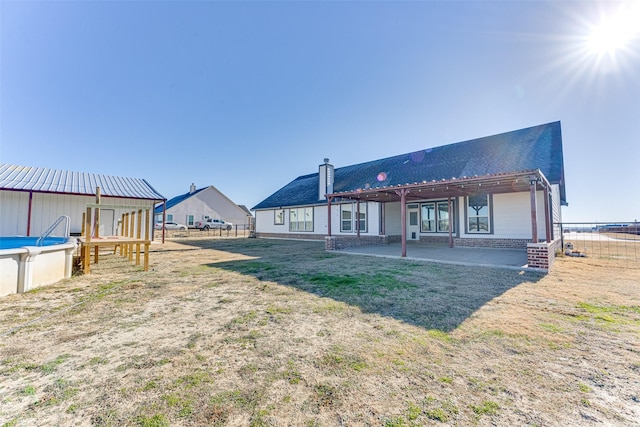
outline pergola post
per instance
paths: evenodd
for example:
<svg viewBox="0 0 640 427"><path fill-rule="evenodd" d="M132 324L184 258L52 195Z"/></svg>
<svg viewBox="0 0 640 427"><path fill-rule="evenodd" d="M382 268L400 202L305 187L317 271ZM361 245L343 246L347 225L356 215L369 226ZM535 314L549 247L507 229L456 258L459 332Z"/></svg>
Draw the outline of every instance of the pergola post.
<svg viewBox="0 0 640 427"><path fill-rule="evenodd" d="M401 202L401 240L402 252L401 256L406 258L406 196L410 190L407 189L401 189L394 192L401 197Z"/></svg>
<svg viewBox="0 0 640 427"><path fill-rule="evenodd" d="M359 198L356 202L356 222L357 234L358 240L360 237L360 201Z"/></svg>
<svg viewBox="0 0 640 427"><path fill-rule="evenodd" d="M331 207L332 197L328 196L327 196L328 216L327 222L327 226L328 230L327 229L328 237L331 237L332 233L331 226Z"/></svg>
<svg viewBox="0 0 640 427"><path fill-rule="evenodd" d="M530 182L530 192L531 214L532 240L533 243L538 243L537 220L537 194L536 187L538 182L536 177L531 177Z"/></svg>
<svg viewBox="0 0 640 427"><path fill-rule="evenodd" d="M453 217L452 200L450 195L448 198L449 224L449 247L452 248L454 247L453 234L452 235L453 223Z"/></svg>
<svg viewBox="0 0 640 427"><path fill-rule="evenodd" d="M549 189L545 185L544 192L544 201L545 217L546 235L546 239L547 243L551 243L552 237L551 222L552 212L550 212Z"/></svg>

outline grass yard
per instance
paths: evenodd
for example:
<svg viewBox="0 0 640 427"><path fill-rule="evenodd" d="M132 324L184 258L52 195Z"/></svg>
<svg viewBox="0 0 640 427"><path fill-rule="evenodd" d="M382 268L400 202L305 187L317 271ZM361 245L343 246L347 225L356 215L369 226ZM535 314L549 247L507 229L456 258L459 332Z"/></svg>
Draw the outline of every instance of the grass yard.
<svg viewBox="0 0 640 427"><path fill-rule="evenodd" d="M78 276L32 292L0 298L0 426L335 426L510 425L547 426L640 424L640 270L597 264L589 258L560 258L549 275L509 270L433 264L326 253L322 242L245 239L182 238L152 248L151 271L145 272L116 256L104 254L89 276Z"/></svg>

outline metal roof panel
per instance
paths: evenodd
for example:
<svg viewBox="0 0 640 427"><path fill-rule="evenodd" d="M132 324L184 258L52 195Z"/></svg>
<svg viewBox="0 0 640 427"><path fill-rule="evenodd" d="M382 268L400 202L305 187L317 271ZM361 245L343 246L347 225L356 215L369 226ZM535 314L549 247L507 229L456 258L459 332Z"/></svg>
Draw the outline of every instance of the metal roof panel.
<svg viewBox="0 0 640 427"><path fill-rule="evenodd" d="M164 200L165 198L143 179L122 177L99 174L68 171L48 168L21 166L4 163L0 163L0 190L26 191L86 195L95 195L96 187L100 187L102 196L155 200Z"/></svg>

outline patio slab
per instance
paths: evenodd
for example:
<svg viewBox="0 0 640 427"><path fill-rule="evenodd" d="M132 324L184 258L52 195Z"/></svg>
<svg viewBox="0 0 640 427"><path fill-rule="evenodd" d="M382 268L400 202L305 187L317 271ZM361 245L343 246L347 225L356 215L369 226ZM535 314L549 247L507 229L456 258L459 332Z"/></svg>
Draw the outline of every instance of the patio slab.
<svg viewBox="0 0 640 427"><path fill-rule="evenodd" d="M405 259L471 266L482 266L498 268L520 269L527 268L527 249L509 249L457 247L449 248L447 244L416 242L407 242L407 255ZM391 258L401 258L402 249L400 242L383 245L356 247L334 251L340 253Z"/></svg>

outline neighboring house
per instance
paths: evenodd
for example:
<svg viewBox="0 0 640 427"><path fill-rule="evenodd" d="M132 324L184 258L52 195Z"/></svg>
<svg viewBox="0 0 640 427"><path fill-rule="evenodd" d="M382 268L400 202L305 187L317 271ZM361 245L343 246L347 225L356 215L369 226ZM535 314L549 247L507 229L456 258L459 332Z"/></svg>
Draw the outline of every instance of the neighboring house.
<svg viewBox="0 0 640 427"><path fill-rule="evenodd" d="M146 180L90 173L76 172L37 167L22 166L0 163L0 236L39 236L62 215L70 216L70 231L78 235L82 229L83 215L86 211L87 205L96 204L96 188L100 187L101 203L105 207L100 210L100 236L118 235L118 225L122 215L137 209L152 209L157 203L166 200ZM149 228L152 233L152 221L150 220Z"/></svg>
<svg viewBox="0 0 640 427"><path fill-rule="evenodd" d="M169 200L163 205L156 206L155 211L155 217L156 221L162 221L164 211L166 216L165 221L172 221L187 225L189 227L194 227L196 222L207 218L222 219L240 227L248 227L251 221L251 213L236 204L216 188L212 185L197 190L193 183L189 192L175 197Z"/></svg>
<svg viewBox="0 0 640 427"><path fill-rule="evenodd" d="M349 246L411 240L445 242L452 246L472 246L524 248L544 241L552 252L560 235L553 224L561 221L561 205L566 205L561 128L560 121L528 128L335 169L326 159L317 173L300 176L255 206L256 235L260 237L309 238L325 239L328 250ZM407 251L403 242L403 257Z"/></svg>

